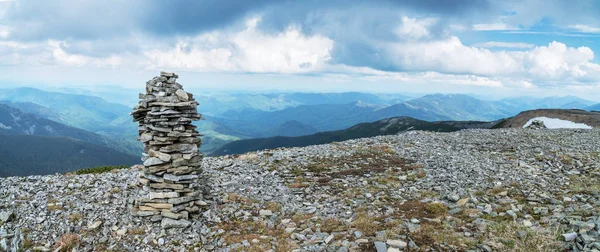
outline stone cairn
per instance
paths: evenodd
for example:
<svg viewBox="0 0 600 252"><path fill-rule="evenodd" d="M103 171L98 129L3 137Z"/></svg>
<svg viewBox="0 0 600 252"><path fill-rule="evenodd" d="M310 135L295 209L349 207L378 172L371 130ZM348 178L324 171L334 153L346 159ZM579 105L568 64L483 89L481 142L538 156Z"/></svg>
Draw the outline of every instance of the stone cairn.
<svg viewBox="0 0 600 252"><path fill-rule="evenodd" d="M132 209L132 214L143 217L148 217L154 222L161 221L162 228L179 228L186 227L191 224L188 220L191 214L200 213L199 206L203 206L202 195L198 181L201 170L202 155L198 149L201 143L200 135L191 121L201 120L201 115L197 111L198 104L190 93L185 92L180 84L175 81L179 77L173 73L161 72L160 76L154 78L146 83L146 94L140 94L140 101L131 114L136 122L139 122L139 140L144 143L143 168L139 179L143 186L142 195L135 203Z"/></svg>

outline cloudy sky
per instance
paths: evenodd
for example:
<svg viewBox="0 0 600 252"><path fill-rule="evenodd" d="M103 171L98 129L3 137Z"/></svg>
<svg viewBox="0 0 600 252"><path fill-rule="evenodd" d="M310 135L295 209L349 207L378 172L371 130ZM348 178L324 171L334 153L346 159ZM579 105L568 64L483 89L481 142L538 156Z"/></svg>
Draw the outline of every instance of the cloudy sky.
<svg viewBox="0 0 600 252"><path fill-rule="evenodd" d="M497 0L434 1L430 0L380 1L270 1L266 0L248 1L205 0L193 1L130 0L126 1L48 0L0 0L0 87L23 86L51 87L62 86L91 88L108 85L136 88L162 70L178 72L182 84L195 88L251 91L256 92L277 90L401 92L426 93L470 93L491 96L540 95L575 95L600 101L600 29L600 1L592 0L563 1L541 0L523 1Z"/></svg>

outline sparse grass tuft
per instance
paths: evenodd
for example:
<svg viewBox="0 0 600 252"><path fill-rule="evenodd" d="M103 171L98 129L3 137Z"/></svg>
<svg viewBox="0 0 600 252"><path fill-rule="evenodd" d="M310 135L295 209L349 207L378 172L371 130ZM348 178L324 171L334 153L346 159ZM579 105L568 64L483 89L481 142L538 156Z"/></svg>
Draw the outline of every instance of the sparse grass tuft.
<svg viewBox="0 0 600 252"><path fill-rule="evenodd" d="M47 207L48 210L51 211L57 211L62 210L60 211L64 210L64 207L60 205L56 204L49 204Z"/></svg>
<svg viewBox="0 0 600 252"><path fill-rule="evenodd" d="M265 205L265 209L270 210L273 212L280 212L282 205L276 202L269 202Z"/></svg>
<svg viewBox="0 0 600 252"><path fill-rule="evenodd" d="M345 230L346 228L345 224L337 218L333 217L335 218L328 218L324 220L323 221L321 227L321 231L329 233L334 232L339 232Z"/></svg>
<svg viewBox="0 0 600 252"><path fill-rule="evenodd" d="M80 241L80 239L78 235L74 234L63 234L59 239L54 245L53 248L54 251L65 252L70 251L77 246Z"/></svg>
<svg viewBox="0 0 600 252"><path fill-rule="evenodd" d="M141 235L147 233L143 230L145 229L139 228L134 228L136 229L132 229L128 231L129 234L136 235Z"/></svg>
<svg viewBox="0 0 600 252"><path fill-rule="evenodd" d="M498 249L498 251L556 251L561 251L561 243L557 240L558 234L558 230L554 233L549 232L545 233L525 227L519 224L512 222L502 222L488 227L486 240L494 242L501 245ZM517 231L523 231L527 233L526 238L520 238L516 236Z"/></svg>
<svg viewBox="0 0 600 252"><path fill-rule="evenodd" d="M96 174L109 172L114 170L125 169L129 168L129 166L125 165L122 165L118 166L103 166L88 168L82 169L75 172L77 175L90 174Z"/></svg>
<svg viewBox="0 0 600 252"><path fill-rule="evenodd" d="M33 240L29 239L30 238L25 238L22 243L22 244L21 248L25 250L27 250L34 247L35 244L34 244Z"/></svg>
<svg viewBox="0 0 600 252"><path fill-rule="evenodd" d="M80 213L74 213L69 216L69 222L72 223L78 222L82 220L83 219L83 215Z"/></svg>
<svg viewBox="0 0 600 252"><path fill-rule="evenodd" d="M507 190L503 187L499 186L497 187L495 187L489 190L489 193L493 195L499 194L500 193L504 191L505 191Z"/></svg>
<svg viewBox="0 0 600 252"><path fill-rule="evenodd" d="M426 205L425 206L425 211L428 213L437 217L443 217L447 215L448 211L447 207L445 206L441 203L437 202L432 202L434 203L429 203Z"/></svg>
<svg viewBox="0 0 600 252"><path fill-rule="evenodd" d="M451 245L460 248L464 250L475 245L476 241L465 237L451 229L446 228L440 224L436 223L423 223L419 230L410 235L414 242L419 246L428 246L437 250L444 251L448 249L447 246L444 250L440 245L442 244Z"/></svg>
<svg viewBox="0 0 600 252"><path fill-rule="evenodd" d="M381 226L376 223L376 218L367 215L363 213L361 213L356 216L355 220L351 223L351 227L359 230L365 234L367 236L374 236Z"/></svg>

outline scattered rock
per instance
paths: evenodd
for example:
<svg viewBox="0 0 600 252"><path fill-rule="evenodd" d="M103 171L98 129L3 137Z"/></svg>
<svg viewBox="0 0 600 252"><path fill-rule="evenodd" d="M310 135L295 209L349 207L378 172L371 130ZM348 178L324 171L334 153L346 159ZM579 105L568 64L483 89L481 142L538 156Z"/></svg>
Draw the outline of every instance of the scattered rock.
<svg viewBox="0 0 600 252"><path fill-rule="evenodd" d="M407 247L407 243L401 240L387 240L386 242L389 246L394 248L403 249Z"/></svg>
<svg viewBox="0 0 600 252"><path fill-rule="evenodd" d="M272 216L273 214L271 210L260 210L259 213L260 216Z"/></svg>
<svg viewBox="0 0 600 252"><path fill-rule="evenodd" d="M188 227L192 224L190 221L184 220L176 220L168 218L163 218L161 223L161 227L164 229L177 228L184 228Z"/></svg>
<svg viewBox="0 0 600 252"><path fill-rule="evenodd" d="M576 239L577 237L577 233L573 232L572 233L568 233L561 235L565 238L563 239L568 242L568 241L572 241Z"/></svg>
<svg viewBox="0 0 600 252"><path fill-rule="evenodd" d="M387 248L386 243L378 241L373 243L375 244L374 245L377 252L387 252Z"/></svg>
<svg viewBox="0 0 600 252"><path fill-rule="evenodd" d="M93 223L89 225L88 224L88 229L91 230L95 230L99 228L102 224L102 221L97 221Z"/></svg>

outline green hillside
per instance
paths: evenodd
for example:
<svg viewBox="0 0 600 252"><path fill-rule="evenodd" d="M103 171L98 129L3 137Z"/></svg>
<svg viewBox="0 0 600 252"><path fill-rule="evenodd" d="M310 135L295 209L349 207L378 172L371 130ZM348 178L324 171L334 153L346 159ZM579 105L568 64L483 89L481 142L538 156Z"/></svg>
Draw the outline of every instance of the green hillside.
<svg viewBox="0 0 600 252"><path fill-rule="evenodd" d="M6 135L0 134L0 177L11 176L43 175L48 174L70 172L84 168L108 165L132 165L139 162L139 158L135 156L124 154L107 147L88 143L75 139L64 137L56 137L25 135Z"/></svg>

